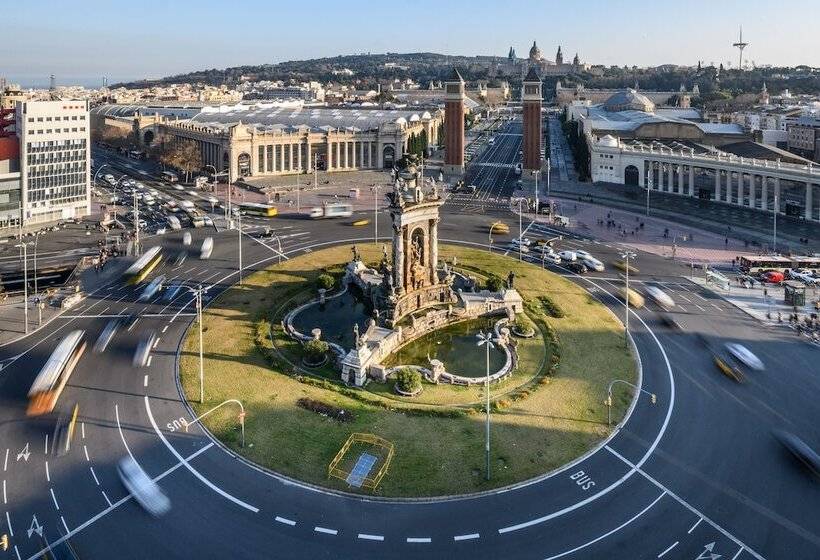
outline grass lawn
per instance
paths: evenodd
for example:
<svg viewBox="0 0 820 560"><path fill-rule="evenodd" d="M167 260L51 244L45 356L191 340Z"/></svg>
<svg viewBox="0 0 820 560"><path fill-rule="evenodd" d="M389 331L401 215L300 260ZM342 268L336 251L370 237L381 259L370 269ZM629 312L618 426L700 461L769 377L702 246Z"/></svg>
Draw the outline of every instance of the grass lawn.
<svg viewBox="0 0 820 560"><path fill-rule="evenodd" d="M393 384L371 383L365 396L387 403L390 409L354 399L338 392L302 382L271 367L256 346L255 337L260 321L277 320L283 303L315 293L315 279L322 270L337 270L351 255L349 246L337 247L300 256L245 278L243 286L231 288L213 301L204 316L206 403L191 402L198 414L229 398L239 398L246 407L246 448L241 450L235 411L222 409L204 421L208 428L234 450L264 466L290 476L332 488L350 490L343 481L327 477L327 466L352 432L372 433L393 443L396 451L390 468L375 493L387 496L433 496L484 490L531 478L561 465L586 451L607 434L605 398L607 384L614 378L636 381L635 361L623 347L623 328L610 312L573 283L535 266L484 251L445 245L440 248L440 258L449 260L457 254L459 265L505 277L511 268L516 274L515 286L529 304L528 315L542 331L551 326L559 342L559 348L552 348L546 335L522 346L520 370L507 383L490 388L504 407L492 415L492 481L484 481L484 416L468 404L481 400L483 388L437 387L425 382L423 394L415 399L401 399L389 391ZM184 343L180 365L183 390L193 399L198 398L198 339L194 328ZM295 402L303 396L345 409L354 419L341 423L300 407ZM613 418L621 418L630 402L631 393L621 388L613 400ZM462 408L471 412L454 418L420 414L421 409ZM377 262L381 256L381 244L359 247L365 262ZM537 299L546 296L561 308L566 316L554 319ZM554 376L544 378L550 355L560 352L560 363ZM525 391L528 398L509 400L505 395ZM326 369L320 375L337 380L337 375ZM284 355L298 355L299 347L290 347ZM283 361L280 369L291 370Z"/></svg>

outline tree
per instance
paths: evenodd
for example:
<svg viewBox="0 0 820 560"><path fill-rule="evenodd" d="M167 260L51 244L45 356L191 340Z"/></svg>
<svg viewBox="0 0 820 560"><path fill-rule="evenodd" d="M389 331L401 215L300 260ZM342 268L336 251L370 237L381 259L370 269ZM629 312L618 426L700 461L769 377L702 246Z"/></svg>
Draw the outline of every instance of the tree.
<svg viewBox="0 0 820 560"><path fill-rule="evenodd" d="M104 125L99 134L101 141L116 148L129 148L135 144L135 139L133 131L129 129L128 130L110 125Z"/></svg>
<svg viewBox="0 0 820 560"><path fill-rule="evenodd" d="M320 340L313 339L304 344L304 351L309 362L314 364L322 361L329 348L329 346L327 342Z"/></svg>
<svg viewBox="0 0 820 560"><path fill-rule="evenodd" d="M409 393L415 393L421 389L422 383L421 373L418 370L409 368L402 368L397 372L396 377L397 386L402 392Z"/></svg>
<svg viewBox="0 0 820 560"><path fill-rule="evenodd" d="M322 273L317 278L317 284L320 289L330 290L334 286L335 282L334 278L330 274Z"/></svg>
<svg viewBox="0 0 820 560"><path fill-rule="evenodd" d="M487 277L485 285L486 289L492 292L499 292L504 288L505 284L504 280L500 277L496 275L491 275Z"/></svg>
<svg viewBox="0 0 820 560"><path fill-rule="evenodd" d="M184 172L186 182L190 181L190 172L201 169L203 165L203 161L199 147L196 141L190 139L174 137L166 134L162 134L155 139L149 151L163 166L168 166Z"/></svg>

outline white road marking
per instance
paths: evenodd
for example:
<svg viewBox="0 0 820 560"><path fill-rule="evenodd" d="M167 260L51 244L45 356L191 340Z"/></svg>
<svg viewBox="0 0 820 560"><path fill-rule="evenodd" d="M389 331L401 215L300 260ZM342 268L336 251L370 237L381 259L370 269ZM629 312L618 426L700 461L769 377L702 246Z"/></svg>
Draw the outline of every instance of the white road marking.
<svg viewBox="0 0 820 560"><path fill-rule="evenodd" d="M49 488L52 499L56 509L59 511L60 509L59 505L56 498L53 488Z"/></svg>
<svg viewBox="0 0 820 560"><path fill-rule="evenodd" d="M692 301L688 298L685 296L681 294L680 293L678 297L679 297L688 303L692 303Z"/></svg>
<svg viewBox="0 0 820 560"><path fill-rule="evenodd" d="M295 526L296 525L296 521L282 517L276 515L275 520L277 522L291 526Z"/></svg>
<svg viewBox="0 0 820 560"><path fill-rule="evenodd" d="M4 466L3 471L5 472L7 469L9 453L9 449L7 448L5 453Z"/></svg>
<svg viewBox="0 0 820 560"><path fill-rule="evenodd" d="M72 531L67 532L64 536L50 543L51 548L56 546L71 538L99 520L100 519L132 498L131 493L116 502L112 505L89 519L77 527ZM156 477L151 480L158 482L169 475L183 465L183 463L192 460L215 445L211 442L204 447L189 456L181 462L174 465ZM49 548L44 548L26 559L28 560L38 560ZM8 512L6 512L7 521L9 526L10 536L14 536L8 516Z"/></svg>
<svg viewBox="0 0 820 560"><path fill-rule="evenodd" d="M84 452L86 460L86 461L90 462L89 454L88 453L87 446L85 445L83 445Z"/></svg>
<svg viewBox="0 0 820 560"><path fill-rule="evenodd" d="M357 537L358 538L363 540L380 541L384 541L384 536L378 535L359 533Z"/></svg>
<svg viewBox="0 0 820 560"><path fill-rule="evenodd" d="M662 557L676 547L679 543L679 541L675 541L675 542L657 556L657 558L661 558Z"/></svg>
<svg viewBox="0 0 820 560"><path fill-rule="evenodd" d="M681 304L677 304L677 308L682 312L686 312L686 308L682 305Z"/></svg>
<svg viewBox="0 0 820 560"><path fill-rule="evenodd" d="M47 434L45 434L45 455L48 455L48 449L49 435ZM19 456L18 459L19 461Z"/></svg>
<svg viewBox="0 0 820 560"><path fill-rule="evenodd" d="M128 327L127 331L130 332L134 327L139 320L139 317L137 317L132 324Z"/></svg>
<svg viewBox="0 0 820 560"><path fill-rule="evenodd" d="M662 492L658 497L642 510L634 516L617 527L608 532L603 534L592 540L579 546L548 558L545 560L554 560L561 557L569 555L601 540L618 531L629 524L636 519L641 516L658 502L662 498L666 495L666 492Z"/></svg>
<svg viewBox="0 0 820 560"><path fill-rule="evenodd" d="M144 375L144 381L143 386L146 387L147 387L148 383L148 374Z"/></svg>
<svg viewBox="0 0 820 560"><path fill-rule="evenodd" d="M331 535L335 535L334 536L338 534L338 530L334 529L324 528L325 527L316 526L314 529L315 532Z"/></svg>
<svg viewBox="0 0 820 560"><path fill-rule="evenodd" d="M50 482L50 474L48 461L46 459L45 464L45 468L47 481Z"/></svg>
<svg viewBox="0 0 820 560"><path fill-rule="evenodd" d="M155 350L161 339L161 337L157 337L154 344L153 344L152 348Z"/></svg>
<svg viewBox="0 0 820 560"><path fill-rule="evenodd" d="M695 307L699 309L702 312L706 312L706 309L701 306L697 304L695 304Z"/></svg>
<svg viewBox="0 0 820 560"><path fill-rule="evenodd" d="M737 552L732 558L731 560L736 560L739 555L743 552L744 548L742 545L739 550Z"/></svg>
<svg viewBox="0 0 820 560"><path fill-rule="evenodd" d="M128 454L135 463L137 462L132 453L124 437L124 434L121 427L118 410L118 404L115 404L115 417L117 424L118 429L121 439Z"/></svg>
<svg viewBox="0 0 820 560"><path fill-rule="evenodd" d="M112 503L103 489L101 492L109 507L113 504Z"/></svg>
<svg viewBox="0 0 820 560"><path fill-rule="evenodd" d="M650 475L641 469L639 465L634 465L627 459L606 444L604 447L623 462L628 465L636 469L636 471L653 484L678 502L693 513L699 516L725 536L744 549L758 560L763 560L765 559L708 517L656 480Z"/></svg>
<svg viewBox="0 0 820 560"><path fill-rule="evenodd" d="M453 537L454 541L458 542L460 541L471 540L480 538L480 534L478 533L471 533L473 534L458 535Z"/></svg>
<svg viewBox="0 0 820 560"><path fill-rule="evenodd" d="M151 355L150 354L146 362L146 367L150 367L151 365L152 360L153 356Z"/></svg>
<svg viewBox="0 0 820 560"><path fill-rule="evenodd" d="M82 422L80 423L81 427L81 435L82 439L85 439L85 433L84 422Z"/></svg>
<svg viewBox="0 0 820 560"><path fill-rule="evenodd" d="M70 532L70 531L63 516L60 516L60 518L66 533Z"/></svg>
<svg viewBox="0 0 820 560"><path fill-rule="evenodd" d="M161 332L164 334L168 329L169 327L169 325L165 325L167 326L164 326Z"/></svg>
<svg viewBox="0 0 820 560"><path fill-rule="evenodd" d="M5 515L6 515L7 525L9 529L9 535L14 538L14 533L12 527L8 511L7 511Z"/></svg>
<svg viewBox="0 0 820 560"><path fill-rule="evenodd" d="M4 479L2 484L3 492L3 503L6 504L7 504L6 484L6 480Z"/></svg>
<svg viewBox="0 0 820 560"><path fill-rule="evenodd" d="M18 560L21 560L21 556L17 546L16 544L14 547L14 549Z"/></svg>
<svg viewBox="0 0 820 560"><path fill-rule="evenodd" d="M703 520L702 516L701 518L700 516L697 521L695 523L687 532L687 534L691 534L694 530Z"/></svg>
<svg viewBox="0 0 820 560"><path fill-rule="evenodd" d="M91 466L90 468L89 466L92 475L97 486L101 485L94 470L93 466Z"/></svg>
<svg viewBox="0 0 820 560"><path fill-rule="evenodd" d="M181 463L187 469L204 484L212 490L225 498L246 509L254 513L258 513L259 509L231 495L215 485L207 479L190 465L167 440L164 434L159 430L151 410L148 396L144 396L144 400L150 423L161 440L169 450Z"/></svg>
<svg viewBox="0 0 820 560"><path fill-rule="evenodd" d="M431 543L432 539L428 537L408 537L405 542L412 543Z"/></svg>
<svg viewBox="0 0 820 560"><path fill-rule="evenodd" d="M719 311L721 311L721 308L717 305L713 303L711 303L712 306Z"/></svg>

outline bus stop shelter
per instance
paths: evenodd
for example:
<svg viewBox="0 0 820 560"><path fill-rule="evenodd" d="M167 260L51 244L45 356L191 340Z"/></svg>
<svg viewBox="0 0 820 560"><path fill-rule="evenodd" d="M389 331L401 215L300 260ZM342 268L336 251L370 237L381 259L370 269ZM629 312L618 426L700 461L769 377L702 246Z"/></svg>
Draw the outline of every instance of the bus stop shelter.
<svg viewBox="0 0 820 560"><path fill-rule="evenodd" d="M784 300L785 304L795 307L803 307L805 304L805 294L806 288L804 284L800 282L790 280L782 283L784 290Z"/></svg>

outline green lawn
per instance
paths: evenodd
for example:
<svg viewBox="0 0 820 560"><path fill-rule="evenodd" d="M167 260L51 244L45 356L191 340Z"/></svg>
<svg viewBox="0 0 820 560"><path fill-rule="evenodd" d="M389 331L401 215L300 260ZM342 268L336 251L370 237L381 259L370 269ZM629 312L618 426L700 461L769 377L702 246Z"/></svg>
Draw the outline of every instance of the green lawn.
<svg viewBox="0 0 820 560"><path fill-rule="evenodd" d="M534 266L478 250L442 245L439 258L458 256L458 264L505 277L511 268L516 271L516 286L529 303L528 314L541 331L551 327L561 344L551 349L547 335L535 339L543 344L522 346L522 366L509 382L490 388L503 410L492 415L492 481L484 481L484 415L473 410L483 395L483 388L436 387L425 382L421 398L403 399L391 394L388 386L372 382L364 397L380 402L379 406L300 381L275 369L291 373L292 367L281 359L279 368L271 368L256 346L255 337L262 321L280 318L283 304L315 292L315 278L322 269L337 270L352 254L346 245L301 256L245 278L243 286L231 288L210 304L204 319L206 403L191 403L199 413L229 398L240 398L246 407L246 449L239 448L239 434L235 411L224 409L205 419L206 426L230 447L263 466L300 479L338 489L348 489L345 483L327 476L328 464L352 432L372 433L393 442L396 451L392 464L376 493L388 496L431 496L484 490L523 480L556 468L586 451L607 434L605 398L606 386L613 377L636 381L634 362L623 346L623 328L613 315L571 282ZM198 339L194 328L184 344L180 365L183 389L192 398L198 398ZM343 408L355 417L344 424L298 407L295 402L304 396ZM550 317L536 298L547 296L566 312L563 318ZM623 390L614 399L613 418L620 418L629 404L630 392ZM376 262L381 256L381 246L370 245L359 247L365 261ZM453 418L423 414L424 409L470 411ZM551 356L560 354L560 363L554 376L545 377ZM298 356L299 347L290 347L283 355ZM327 369L321 374L327 379L338 379L335 373Z"/></svg>

